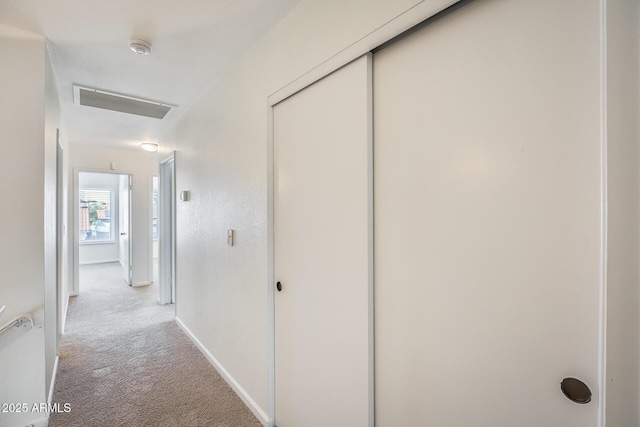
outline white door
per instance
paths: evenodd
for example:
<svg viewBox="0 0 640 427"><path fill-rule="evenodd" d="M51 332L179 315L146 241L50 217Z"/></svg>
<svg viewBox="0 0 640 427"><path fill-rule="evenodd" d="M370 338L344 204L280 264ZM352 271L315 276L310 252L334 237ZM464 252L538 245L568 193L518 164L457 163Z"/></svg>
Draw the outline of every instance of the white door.
<svg viewBox="0 0 640 427"><path fill-rule="evenodd" d="M479 0L374 55L374 164L376 364L376 426L514 427L596 427L599 401L599 312L601 228L600 188L598 2L542 0ZM593 392L591 403L577 404L564 396L559 383L569 376L583 381Z"/></svg>
<svg viewBox="0 0 640 427"><path fill-rule="evenodd" d="M125 282L129 285L133 284L131 275L132 271L131 260L130 222L131 212L130 213L131 186L131 175L119 175L119 214L118 218L119 224L119 240L120 262L123 268L123 275Z"/></svg>
<svg viewBox="0 0 640 427"><path fill-rule="evenodd" d="M369 84L370 57L363 57L282 102L274 107L274 158L275 162L274 201L275 277L282 291L275 290L275 414L277 427L349 426L353 427L370 425L371 417L370 307L369 210L369 136L370 112L367 96Z"/></svg>

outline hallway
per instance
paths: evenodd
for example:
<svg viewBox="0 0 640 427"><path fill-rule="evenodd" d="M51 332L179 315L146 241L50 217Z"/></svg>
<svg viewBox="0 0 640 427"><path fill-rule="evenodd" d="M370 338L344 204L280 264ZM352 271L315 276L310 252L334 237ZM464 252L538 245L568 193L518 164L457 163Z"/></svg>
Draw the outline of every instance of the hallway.
<svg viewBox="0 0 640 427"><path fill-rule="evenodd" d="M62 412L51 414L49 427L92 426L259 426L258 421L190 340L186 337L173 320L174 305L157 305L157 286L131 287L124 285L119 263L81 266L81 294L70 300L66 329L61 341L59 366L52 403L58 403ZM71 408L68 413L63 412L66 403Z"/></svg>

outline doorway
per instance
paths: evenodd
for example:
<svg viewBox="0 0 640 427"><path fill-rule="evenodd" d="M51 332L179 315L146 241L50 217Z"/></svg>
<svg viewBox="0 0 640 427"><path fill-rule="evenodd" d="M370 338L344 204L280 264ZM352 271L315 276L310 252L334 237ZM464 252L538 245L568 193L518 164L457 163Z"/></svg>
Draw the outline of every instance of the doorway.
<svg viewBox="0 0 640 427"><path fill-rule="evenodd" d="M75 198L76 204L75 215L74 280L74 294L78 295L81 284L80 266L85 266L111 263L120 265L121 275L126 285L132 285L131 226L131 174L126 174L103 172L77 171L75 183Z"/></svg>

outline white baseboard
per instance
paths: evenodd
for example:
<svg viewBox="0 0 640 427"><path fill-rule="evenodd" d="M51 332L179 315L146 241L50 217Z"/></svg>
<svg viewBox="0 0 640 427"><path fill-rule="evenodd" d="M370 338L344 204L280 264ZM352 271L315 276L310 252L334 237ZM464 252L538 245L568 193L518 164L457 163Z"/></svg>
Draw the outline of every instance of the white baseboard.
<svg viewBox="0 0 640 427"><path fill-rule="evenodd" d="M193 342L230 386L234 391L243 401L252 412L265 427L273 427L273 419L268 416L250 396L230 374L204 346L193 334L179 318L175 316L175 320L178 325Z"/></svg>
<svg viewBox="0 0 640 427"><path fill-rule="evenodd" d="M55 386L55 382L57 377L57 373L59 360L59 356L56 356L54 364L49 390L47 402L50 406L52 402L52 397Z"/></svg>
<svg viewBox="0 0 640 427"><path fill-rule="evenodd" d="M113 263L119 262L119 260L117 259L108 259L106 260L97 260L91 261L79 262L79 266L88 265L100 264Z"/></svg>

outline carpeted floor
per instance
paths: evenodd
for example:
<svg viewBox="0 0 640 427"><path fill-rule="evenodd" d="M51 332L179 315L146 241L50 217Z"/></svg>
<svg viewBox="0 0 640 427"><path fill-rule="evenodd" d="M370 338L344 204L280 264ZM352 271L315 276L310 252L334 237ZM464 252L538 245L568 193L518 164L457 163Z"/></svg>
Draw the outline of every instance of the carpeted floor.
<svg viewBox="0 0 640 427"><path fill-rule="evenodd" d="M157 285L134 288L126 286L121 277L121 266L116 263L81 267L80 295L71 298L65 332L61 342L59 365L52 403L70 404L71 412L51 413L49 427L138 426L168 427L187 426L191 427L260 426L259 422L195 346L173 321L173 305L157 305Z"/></svg>

